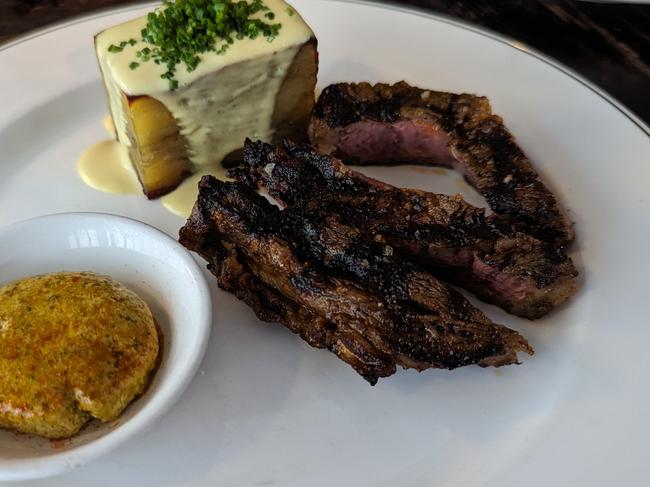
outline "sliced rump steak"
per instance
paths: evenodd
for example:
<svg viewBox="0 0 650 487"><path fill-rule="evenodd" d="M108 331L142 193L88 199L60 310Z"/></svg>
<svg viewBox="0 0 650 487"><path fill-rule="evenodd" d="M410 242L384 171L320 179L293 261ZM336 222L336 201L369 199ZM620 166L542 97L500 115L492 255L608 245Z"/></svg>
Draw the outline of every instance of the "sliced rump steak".
<svg viewBox="0 0 650 487"><path fill-rule="evenodd" d="M359 83L337 83L325 88L319 98L310 120L309 135L311 142L320 152L335 156L350 164L431 164L454 167L484 196L493 211L510 219L515 228L545 241L564 244L574 239L573 225L555 196L543 183L530 161L519 147L499 116L492 114L488 98L465 94L456 94L420 89L399 81L395 85Z"/></svg>
<svg viewBox="0 0 650 487"><path fill-rule="evenodd" d="M230 171L230 176L255 188L264 187L272 197L290 208L307 212L325 222L336 216L338 228L342 225L360 231L359 239L369 243L384 244L386 253L395 252L411 256L436 268L439 275L474 292L481 299L498 305L511 313L532 319L541 317L577 292L576 269L562 248L517 231L505 220L497 216L486 216L484 210L470 205L459 196L452 197L415 190L397 188L366 177L352 170L334 157L321 154L309 145L286 142L283 148L259 142L246 141L243 165Z"/></svg>
<svg viewBox="0 0 650 487"><path fill-rule="evenodd" d="M384 245L368 244L334 218L323 222L318 215L296 209L281 210L244 184L223 182L206 175L199 184L199 197L187 222L180 232L180 243L206 258L221 287L234 293L252 307L261 319L282 323L313 346L327 348L349 364L373 385L379 377L391 375L398 365L419 370L433 367L450 369L471 364L500 366L517 362L517 352L534 353L525 339L515 331L493 323L459 293L416 266L383 252Z"/></svg>

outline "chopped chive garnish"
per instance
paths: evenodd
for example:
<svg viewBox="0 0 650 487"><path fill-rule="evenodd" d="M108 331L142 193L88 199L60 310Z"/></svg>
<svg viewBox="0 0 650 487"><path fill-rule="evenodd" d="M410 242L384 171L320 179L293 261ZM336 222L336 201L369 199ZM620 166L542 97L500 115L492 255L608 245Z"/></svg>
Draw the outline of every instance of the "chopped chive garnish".
<svg viewBox="0 0 650 487"><path fill-rule="evenodd" d="M289 16L293 16L295 12L293 8L291 7L287 7L286 11Z"/></svg>
<svg viewBox="0 0 650 487"><path fill-rule="evenodd" d="M168 80L170 90L178 89L178 82L175 78L177 65L183 63L188 72L194 71L200 62L202 53L211 52L222 54L237 40L247 38L254 39L260 36L266 37L269 42L273 41L279 33L282 24L270 24L259 18L252 17L259 12L264 12L263 17L272 21L276 15L260 0L164 0L162 7L148 14L146 27L141 30L142 39L148 46L137 51L135 55L139 62L132 62L128 67L135 69L143 62L151 60L166 67L166 71L160 77ZM127 44L132 46L138 43L134 38L109 47L108 52L120 53ZM293 10L288 8L289 15L293 15Z"/></svg>

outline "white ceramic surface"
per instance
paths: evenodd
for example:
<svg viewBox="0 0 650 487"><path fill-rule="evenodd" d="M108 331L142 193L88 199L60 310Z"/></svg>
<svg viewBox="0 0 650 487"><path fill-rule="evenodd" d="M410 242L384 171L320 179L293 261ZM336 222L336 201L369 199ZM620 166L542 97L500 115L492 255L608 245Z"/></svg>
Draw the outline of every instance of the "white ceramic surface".
<svg viewBox="0 0 650 487"><path fill-rule="evenodd" d="M200 268L188 252L170 237L147 225L124 217L92 213L65 213L35 218L0 229L0 286L24 277L59 271L90 271L111 276L139 294L149 305L164 336L162 361L160 367L145 394L128 407L116 422L104 424L94 421L73 439L52 442L35 437L14 434L0 429L0 480L21 479L47 476L77 467L117 447L150 426L177 401L192 379L205 352L211 329L211 310L210 291Z"/></svg>
<svg viewBox="0 0 650 487"><path fill-rule="evenodd" d="M294 1L319 38L321 86L337 80L408 81L430 88L486 94L571 212L579 236L570 251L581 271L581 290L572 302L536 323L516 319L491 306L479 304L493 319L518 329L528 337L538 353L518 366L496 370L471 367L454 371L400 372L370 388L352 369L327 352L312 349L281 326L260 323L249 308L218 289L212 277L214 324L211 343L198 375L174 409L150 431L83 469L38 484L48 486L110 485L221 486L402 486L645 486L650 475L646 444L650 434L650 368L648 312L650 217L650 141L647 128L586 83L520 46L443 19L377 6L318 0ZM75 158L91 143L104 137L101 121L107 108L92 50L92 34L107 26L145 12L141 9L129 9L82 20L0 50L0 225L52 211L109 211L143 220L175 236L183 221L141 196L114 196L95 192L80 181L74 171ZM363 169L371 175L394 183L444 192L464 191L473 202L482 202L454 173L405 167Z"/></svg>

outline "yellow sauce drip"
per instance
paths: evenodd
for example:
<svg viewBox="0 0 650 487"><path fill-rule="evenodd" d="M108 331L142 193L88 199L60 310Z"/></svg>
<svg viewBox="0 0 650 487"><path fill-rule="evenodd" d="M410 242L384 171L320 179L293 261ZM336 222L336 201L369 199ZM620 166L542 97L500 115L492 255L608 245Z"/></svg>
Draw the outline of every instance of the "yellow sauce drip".
<svg viewBox="0 0 650 487"><path fill-rule="evenodd" d="M213 166L199 166L200 171L194 174L185 180L172 192L160 198L162 205L171 212L186 219L190 214L198 195L198 183L203 176L210 174L222 180L229 180L225 174L225 169L220 164Z"/></svg>
<svg viewBox="0 0 650 487"><path fill-rule="evenodd" d="M106 115L103 120L103 126L106 131L112 139L116 139L117 137L114 124L113 119L110 115Z"/></svg>
<svg viewBox="0 0 650 487"><path fill-rule="evenodd" d="M108 193L123 194L137 194L141 192L140 186L128 156L128 149L115 140L106 140L95 144L86 150L79 159L77 165L77 172L84 182L95 189Z"/></svg>
<svg viewBox="0 0 650 487"><path fill-rule="evenodd" d="M256 140L271 141L274 132L272 121L277 94L300 46L296 46L223 67L217 75L204 77L177 91L156 94L156 99L162 102L173 115L181 128L181 132L187 141L192 161L197 167L221 162L225 156L241 147L246 136Z"/></svg>
<svg viewBox="0 0 650 487"><path fill-rule="evenodd" d="M95 189L108 193L119 194L141 194L141 188L131 164L126 148L115 140L105 140L93 145L82 154L77 164L77 170L79 175L84 182ZM185 218L189 217L192 208L198 196L198 182L205 175L211 174L222 180L228 180L225 174L225 169L221 164L205 166L197 166L197 172L188 178L176 189L159 200L165 208L174 214ZM103 124L108 133L114 135L111 116L104 117Z"/></svg>

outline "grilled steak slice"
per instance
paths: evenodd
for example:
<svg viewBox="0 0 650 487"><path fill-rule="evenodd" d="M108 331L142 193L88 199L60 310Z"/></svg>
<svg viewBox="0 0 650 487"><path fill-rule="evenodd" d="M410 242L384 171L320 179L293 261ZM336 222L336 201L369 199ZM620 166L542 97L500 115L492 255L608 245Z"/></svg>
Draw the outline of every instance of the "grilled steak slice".
<svg viewBox="0 0 650 487"><path fill-rule="evenodd" d="M299 334L314 346L327 346L373 384L379 376L391 375L397 365L421 370L432 367L451 369L470 364L499 366L517 362L517 351L532 353L530 346L517 332L493 323L482 313L470 305L459 293L435 280L432 276L396 259L372 254L370 248L364 248L365 257L351 253L345 273L340 272L336 259L326 259L316 245L319 239L304 240L303 236L314 233L314 227L301 212L282 211L243 184L222 182L206 175L199 184L199 196L189 220L180 232L180 241L187 248L198 252L211 263L210 267L226 290L239 289L239 297L258 309L259 316L281 322ZM245 291L249 285L245 280L224 278L231 274L247 275L257 288ZM241 271L225 271L227 258L234 255ZM304 319L308 321L303 326L297 322Z"/></svg>
<svg viewBox="0 0 650 487"><path fill-rule="evenodd" d="M395 373L396 365L389 355L384 354L371 345L362 335L350 328L340 329L333 323L306 307L299 305L259 279L250 269L239 251L233 245L229 250L218 241L214 241L202 250L204 258L209 262L208 267L217 278L218 283L221 288L232 293L251 307L260 320L284 324L289 330L298 335L314 348L326 348L350 365L362 376L373 385L379 377L386 377Z"/></svg>
<svg viewBox="0 0 650 487"><path fill-rule="evenodd" d="M264 186L270 195L288 206L318 213L339 215L342 223L362 231L365 240L384 244L422 260L436 267L443 277L472 291L483 300L500 306L511 313L532 319L541 317L575 293L577 272L571 260L562 249L515 230L499 216L486 217L483 209L470 206L459 196L450 197L417 190L400 189L366 177L348 168L336 158L320 154L308 145L286 142L283 148L247 141L244 151L244 164L230 172L231 176L253 187Z"/></svg>
<svg viewBox="0 0 650 487"><path fill-rule="evenodd" d="M543 240L558 243L567 243L574 238L573 226L557 199L543 183L529 160L519 147L499 116L492 114L488 98L473 95L439 92L412 87L403 81L393 85L361 83L357 84L343 83L331 85L324 89L314 109L309 128L310 141L322 152L333 155L349 163L361 164L398 163L434 164L455 167L483 195L494 212L509 217L516 228Z"/></svg>

